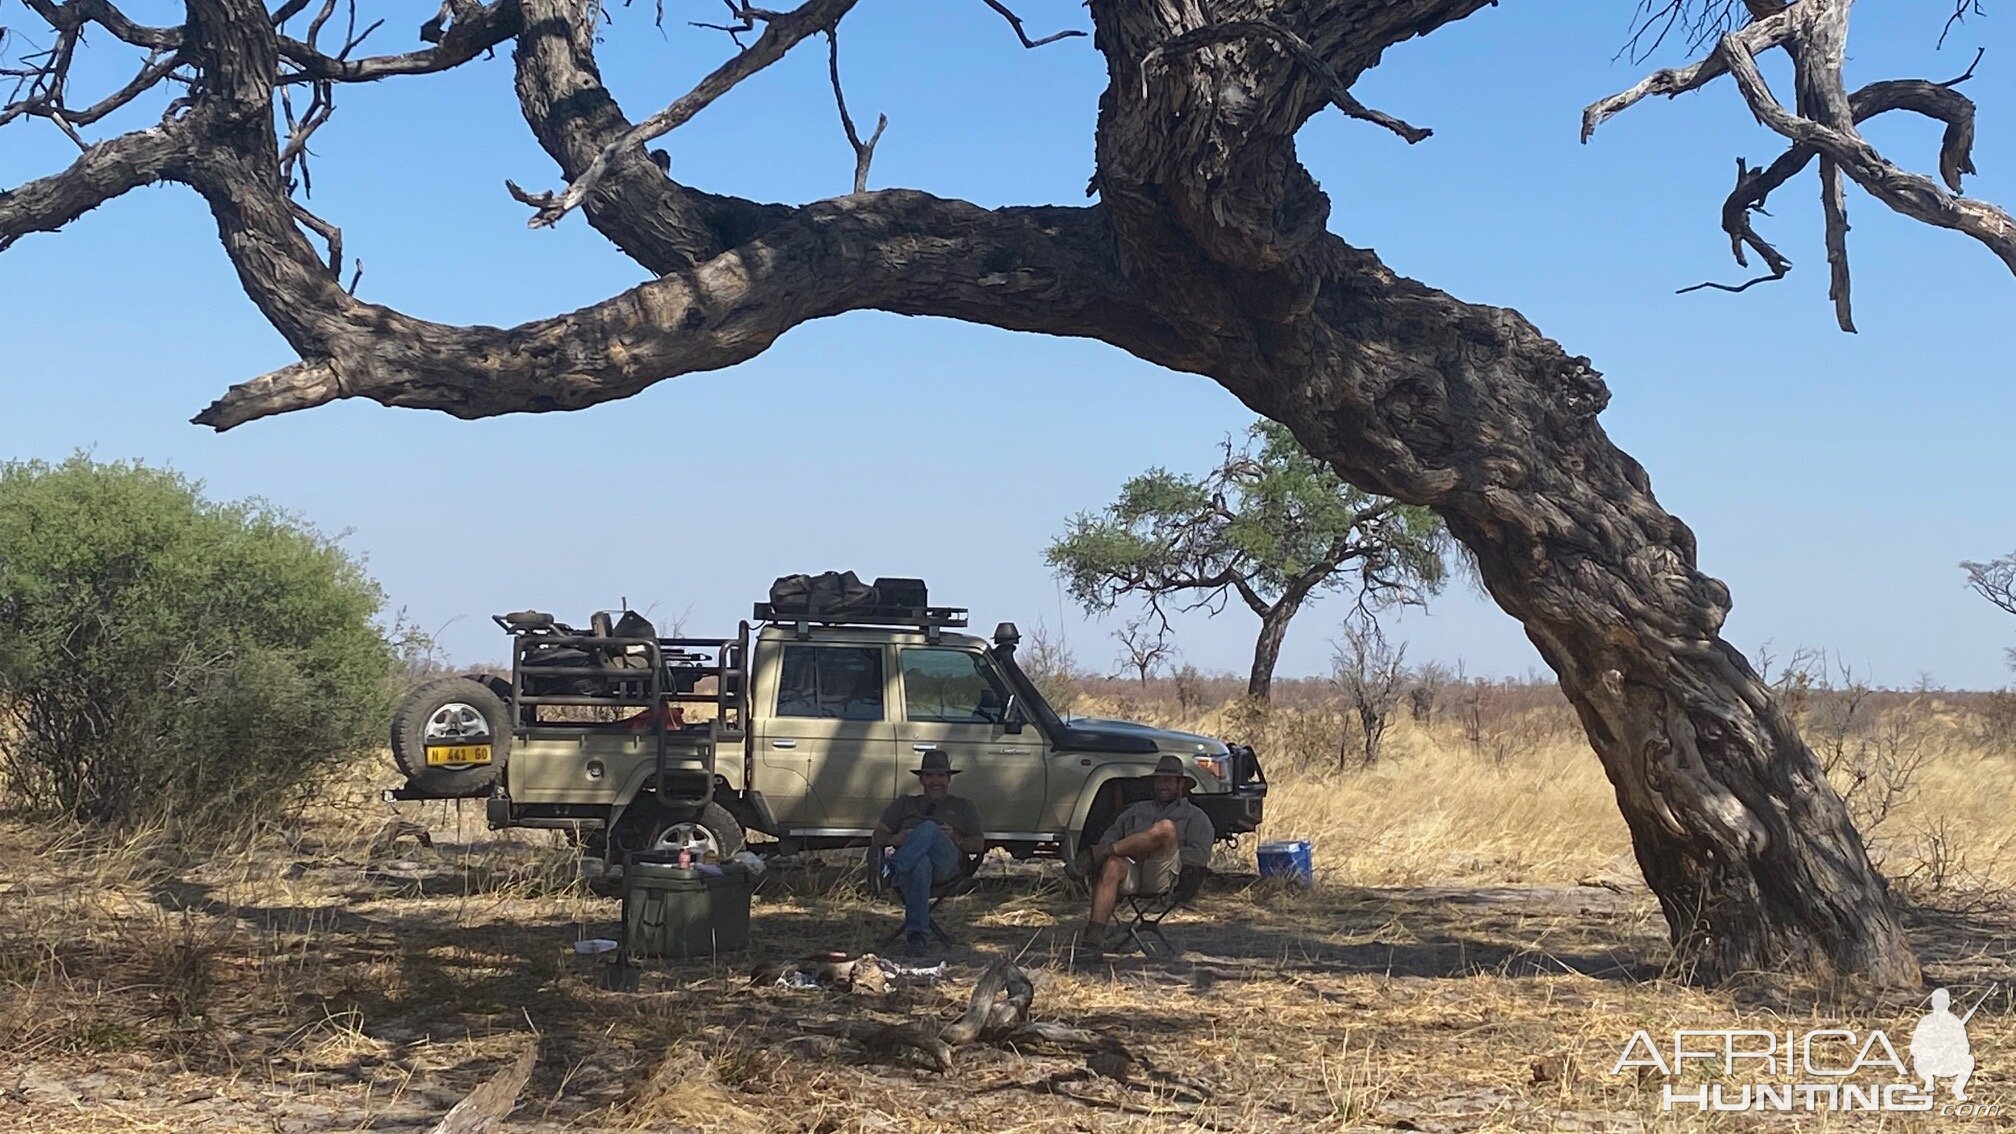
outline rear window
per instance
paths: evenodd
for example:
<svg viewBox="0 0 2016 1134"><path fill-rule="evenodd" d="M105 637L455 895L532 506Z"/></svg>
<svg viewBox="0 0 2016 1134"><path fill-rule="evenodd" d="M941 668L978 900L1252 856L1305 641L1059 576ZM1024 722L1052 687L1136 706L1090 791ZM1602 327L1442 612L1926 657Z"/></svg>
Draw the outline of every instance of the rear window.
<svg viewBox="0 0 2016 1134"><path fill-rule="evenodd" d="M884 720L882 649L878 647L850 647L786 645L783 653L776 716L850 720Z"/></svg>

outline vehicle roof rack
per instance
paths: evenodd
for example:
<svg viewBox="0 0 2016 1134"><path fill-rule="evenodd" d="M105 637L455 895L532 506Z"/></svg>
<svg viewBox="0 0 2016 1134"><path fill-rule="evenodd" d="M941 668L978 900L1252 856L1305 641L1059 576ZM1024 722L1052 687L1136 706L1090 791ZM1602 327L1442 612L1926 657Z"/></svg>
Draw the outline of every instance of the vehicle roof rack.
<svg viewBox="0 0 2016 1134"><path fill-rule="evenodd" d="M754 604L753 619L774 624L797 625L801 638L809 625L846 626L903 627L923 629L931 640L935 640L939 631L948 628L958 629L968 627L968 612L967 608L899 606L858 607L850 609L816 614L787 607L780 610L774 603L760 602Z"/></svg>

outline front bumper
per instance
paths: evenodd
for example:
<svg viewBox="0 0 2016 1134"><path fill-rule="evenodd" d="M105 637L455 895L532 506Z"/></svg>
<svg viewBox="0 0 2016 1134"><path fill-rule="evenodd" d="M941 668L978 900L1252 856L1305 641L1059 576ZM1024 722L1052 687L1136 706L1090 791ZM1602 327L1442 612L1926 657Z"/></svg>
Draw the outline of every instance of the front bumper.
<svg viewBox="0 0 2016 1134"><path fill-rule="evenodd" d="M1191 802L1203 811L1211 820L1216 837L1221 840L1257 830L1263 818L1266 789L1264 785L1256 785L1231 794L1194 794L1189 797Z"/></svg>

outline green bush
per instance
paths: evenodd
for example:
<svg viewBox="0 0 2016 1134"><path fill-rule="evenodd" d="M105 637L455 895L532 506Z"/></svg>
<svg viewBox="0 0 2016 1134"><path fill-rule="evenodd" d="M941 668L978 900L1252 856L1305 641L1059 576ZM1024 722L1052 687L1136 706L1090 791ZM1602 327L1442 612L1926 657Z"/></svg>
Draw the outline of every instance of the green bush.
<svg viewBox="0 0 2016 1134"><path fill-rule="evenodd" d="M64 815L113 827L160 820L191 836L221 833L301 797L333 766L382 742L394 653L374 620L383 596L357 563L315 530L257 501L218 505L201 497L199 486L172 472L130 464L100 464L80 455L55 466L39 462L0 464L0 776L13 805L34 815Z"/></svg>

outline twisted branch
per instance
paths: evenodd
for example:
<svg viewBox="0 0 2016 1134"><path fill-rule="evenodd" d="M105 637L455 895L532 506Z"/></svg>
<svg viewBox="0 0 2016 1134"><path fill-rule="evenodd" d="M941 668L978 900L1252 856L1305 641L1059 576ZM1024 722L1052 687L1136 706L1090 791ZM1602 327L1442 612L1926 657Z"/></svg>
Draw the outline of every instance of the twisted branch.
<svg viewBox="0 0 2016 1134"><path fill-rule="evenodd" d="M1722 205L1721 223L1738 266L1748 266L1747 249L1762 257L1767 272L1737 285L1707 282L1680 289L1683 293L1709 288L1733 293L1786 276L1793 264L1755 231L1751 214L1762 213L1771 193L1818 158L1825 245L1837 323L1845 331L1854 332L1843 174L1899 213L1975 236L2016 271L2016 230L2007 214L1991 205L1959 197L1963 176L1973 172L1974 104L1953 89L1973 75L1980 53L1964 74L1948 81L1894 80L1872 83L1849 95L1841 81L1851 0L1748 0L1755 23L1721 36L1712 54L1688 68L1659 71L1628 90L1590 105L1583 114L1583 140L1603 121L1651 93L1673 95L1696 89L1721 74L1730 73L1758 120L1794 144L1769 166L1754 169L1739 158L1736 183ZM1937 165L1946 190L1889 162L1863 139L1856 127L1868 118L1895 110L1909 110L1946 123ZM1784 109L1755 67L1757 53L1777 46L1793 57L1797 112Z"/></svg>
<svg viewBox="0 0 2016 1134"><path fill-rule="evenodd" d="M516 200L536 209L528 227L549 227L581 205L617 156L682 125L743 80L774 63L805 38L833 28L858 0L811 0L789 13L770 13L744 6L740 13L747 18L764 20L764 31L757 42L715 70L687 94L607 144L586 169L562 193L530 193L507 181L507 188Z"/></svg>
<svg viewBox="0 0 2016 1134"><path fill-rule="evenodd" d="M1011 26L1024 49L1032 49L1069 38L1086 36L1086 32L1073 29L1066 29L1038 39L1031 39L1027 33L1020 17L999 0L983 0L987 5L1006 19Z"/></svg>

